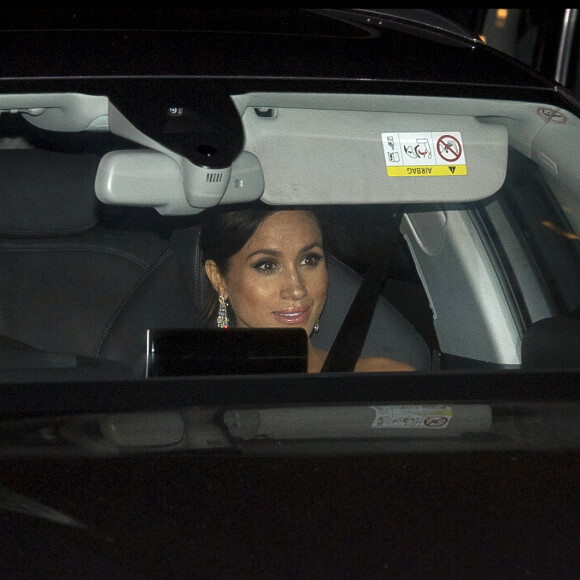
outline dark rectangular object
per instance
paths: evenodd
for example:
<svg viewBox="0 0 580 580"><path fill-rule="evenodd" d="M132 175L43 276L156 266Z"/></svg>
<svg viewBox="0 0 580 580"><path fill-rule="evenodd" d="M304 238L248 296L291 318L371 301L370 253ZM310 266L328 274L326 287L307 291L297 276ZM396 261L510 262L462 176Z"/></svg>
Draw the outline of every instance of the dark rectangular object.
<svg viewBox="0 0 580 580"><path fill-rule="evenodd" d="M261 328L257 329L239 328L224 329L149 329L147 337L147 377L272 373L307 372L308 349L306 332L300 328Z"/></svg>

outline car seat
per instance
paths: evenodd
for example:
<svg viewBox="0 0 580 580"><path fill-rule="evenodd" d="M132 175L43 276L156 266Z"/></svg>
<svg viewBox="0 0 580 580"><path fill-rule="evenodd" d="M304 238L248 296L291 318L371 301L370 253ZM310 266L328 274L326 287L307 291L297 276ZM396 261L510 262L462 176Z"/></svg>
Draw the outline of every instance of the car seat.
<svg viewBox="0 0 580 580"><path fill-rule="evenodd" d="M404 362L421 371L431 370L431 353L425 341L410 323L384 296L380 296L365 341L362 352L362 356L383 356ZM329 284L326 303L320 321L319 333L312 335L312 340L315 345L325 350L329 350L335 338L362 281L361 276L332 255L327 255L327 263ZM200 236L200 226L194 226L175 230L173 236L174 249L189 271L195 287L195 308L199 313L203 312L214 291L209 282L203 268L203 256L199 246Z"/></svg>
<svg viewBox="0 0 580 580"><path fill-rule="evenodd" d="M152 327L196 326L196 320L192 293L167 240L157 232L137 224L132 231L116 226L113 218L104 226L94 188L99 156L88 153L66 153L37 149L0 150L0 337L0 352L6 361L7 353L26 353L26 365L36 350L41 366L51 366L47 353L54 353L51 365L58 367L66 366L62 354L76 355L71 366L82 366L81 361L116 361L138 376L144 376L146 355L146 330Z"/></svg>
<svg viewBox="0 0 580 580"><path fill-rule="evenodd" d="M47 368L60 371L73 370L76 379L98 366L99 376L103 376L103 364L115 377L118 369L129 369L131 375L144 376L146 355L146 330L155 327L174 328L199 326L199 317L210 291L199 246L199 226L186 219L186 227L176 228L173 236L162 235L154 219L149 227L143 216L159 215L152 208L120 208L100 205L95 195L94 182L100 156L87 153L66 153L37 149L0 150L0 270L3 282L0 286L0 371L19 365L27 369L38 363L45 378ZM362 354L386 356L407 362L419 370L427 370L431 364L429 350L420 336L401 314L383 297L378 303ZM328 256L329 282L328 298L320 323L320 332L313 337L314 344L329 350L360 283L360 276L333 257Z"/></svg>

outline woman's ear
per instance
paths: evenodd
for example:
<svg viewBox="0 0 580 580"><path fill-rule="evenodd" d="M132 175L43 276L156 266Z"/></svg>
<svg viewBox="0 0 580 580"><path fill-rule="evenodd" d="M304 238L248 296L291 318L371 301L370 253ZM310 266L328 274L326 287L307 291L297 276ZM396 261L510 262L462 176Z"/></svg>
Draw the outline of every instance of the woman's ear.
<svg viewBox="0 0 580 580"><path fill-rule="evenodd" d="M212 260L206 260L204 264L204 268L207 276L218 295L222 295L227 299L227 294L225 281L217 264Z"/></svg>

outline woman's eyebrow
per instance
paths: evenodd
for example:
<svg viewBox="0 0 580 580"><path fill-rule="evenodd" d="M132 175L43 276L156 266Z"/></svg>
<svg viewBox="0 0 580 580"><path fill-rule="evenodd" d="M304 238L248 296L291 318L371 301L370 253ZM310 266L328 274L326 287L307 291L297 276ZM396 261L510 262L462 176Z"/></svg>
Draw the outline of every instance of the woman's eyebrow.
<svg viewBox="0 0 580 580"><path fill-rule="evenodd" d="M283 255L283 251L266 248L262 248L264 249L259 249L252 252L246 257L249 259L256 255L269 255L273 256L278 257ZM321 248L323 247L321 242L316 241L300 249L298 253L303 253L308 251L316 247Z"/></svg>
<svg viewBox="0 0 580 580"><path fill-rule="evenodd" d="M318 241L316 241L304 247L300 250L300 253L306 252L316 247L322 249L323 247L322 243Z"/></svg>
<svg viewBox="0 0 580 580"><path fill-rule="evenodd" d="M276 256L276 257L280 256L284 253L282 252L277 250L269 249L259 249L250 253L247 257L247 259L249 259L256 255L267 255Z"/></svg>

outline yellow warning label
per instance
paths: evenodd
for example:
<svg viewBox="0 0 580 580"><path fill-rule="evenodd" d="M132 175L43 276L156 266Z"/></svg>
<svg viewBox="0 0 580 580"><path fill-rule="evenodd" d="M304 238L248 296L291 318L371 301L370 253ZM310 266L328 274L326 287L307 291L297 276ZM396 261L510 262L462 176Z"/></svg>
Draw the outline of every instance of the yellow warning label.
<svg viewBox="0 0 580 580"><path fill-rule="evenodd" d="M387 172L389 176L394 177L415 176L419 177L434 176L442 176L467 175L467 165L461 165L459 166L387 166Z"/></svg>
<svg viewBox="0 0 580 580"><path fill-rule="evenodd" d="M383 145L388 177L428 177L443 176L447 177L467 175L467 164L462 137L460 132L448 131L450 132L394 132L381 134Z"/></svg>

